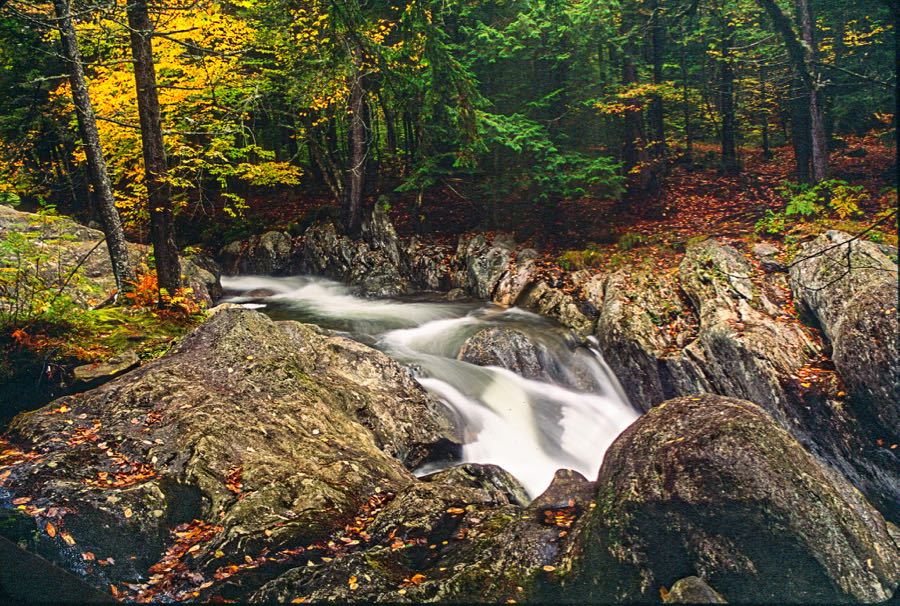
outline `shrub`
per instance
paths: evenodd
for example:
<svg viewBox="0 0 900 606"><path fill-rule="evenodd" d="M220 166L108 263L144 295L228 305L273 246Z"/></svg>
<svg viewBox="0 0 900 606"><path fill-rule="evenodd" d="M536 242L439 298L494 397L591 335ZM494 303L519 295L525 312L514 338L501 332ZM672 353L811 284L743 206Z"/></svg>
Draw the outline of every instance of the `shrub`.
<svg viewBox="0 0 900 606"><path fill-rule="evenodd" d="M617 243L618 248L623 251L627 251L640 246L646 243L645 237L639 233L633 232L627 232L620 237Z"/></svg>

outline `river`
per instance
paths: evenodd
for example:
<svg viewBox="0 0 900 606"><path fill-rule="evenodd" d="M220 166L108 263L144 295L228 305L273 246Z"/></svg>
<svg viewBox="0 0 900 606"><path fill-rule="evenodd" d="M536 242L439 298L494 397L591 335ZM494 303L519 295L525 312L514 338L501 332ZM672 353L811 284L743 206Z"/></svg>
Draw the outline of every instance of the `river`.
<svg viewBox="0 0 900 606"><path fill-rule="evenodd" d="M639 416L592 342L578 339L570 330L535 314L516 308L503 308L478 302L449 302L436 295L420 295L395 299L373 299L355 295L351 287L324 278L303 276L288 277L240 276L221 279L230 301L260 310L274 319L312 323L377 348L412 370L419 383L448 406L464 441L463 461L497 465L513 474L533 498L547 487L557 469L571 468L594 480L608 445ZM479 367L456 358L467 338L492 325L518 329L537 344L543 373L540 380L525 378L501 367ZM436 470L432 467L415 470L420 475Z"/></svg>

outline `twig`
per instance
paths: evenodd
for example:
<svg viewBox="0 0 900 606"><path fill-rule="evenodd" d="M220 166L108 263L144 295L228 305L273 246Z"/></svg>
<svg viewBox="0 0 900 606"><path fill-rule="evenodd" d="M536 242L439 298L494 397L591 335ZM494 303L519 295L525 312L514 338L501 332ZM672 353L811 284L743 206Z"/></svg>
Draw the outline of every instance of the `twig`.
<svg viewBox="0 0 900 606"><path fill-rule="evenodd" d="M65 288L77 272L87 259L100 245L106 241L106 237L105 236L100 240L81 258L77 264L71 271L64 282L49 303L48 309L62 293Z"/></svg>

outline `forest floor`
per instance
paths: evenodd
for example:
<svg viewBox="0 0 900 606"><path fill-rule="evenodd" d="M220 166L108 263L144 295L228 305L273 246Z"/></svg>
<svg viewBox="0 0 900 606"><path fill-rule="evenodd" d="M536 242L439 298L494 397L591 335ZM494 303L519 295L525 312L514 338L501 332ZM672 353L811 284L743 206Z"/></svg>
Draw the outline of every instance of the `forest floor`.
<svg viewBox="0 0 900 606"><path fill-rule="evenodd" d="M507 226L503 231L512 231L519 241L543 251L545 267L557 266L560 271L580 269L610 269L650 259L667 270L677 264L688 239L713 236L731 240L756 241L755 225L767 210L782 210L787 201L780 191L784 183L793 179L794 159L791 147L774 148L770 159L765 159L760 149L740 149L742 171L735 175L722 175L716 166L717 147L697 144L694 149L694 163L690 166L677 160L671 163L658 198L625 204L611 200L585 198L565 202L560 209L556 226L543 225L532 201L509 199L496 209L495 224ZM790 223L783 234L768 237L787 245L828 229L840 229L856 234L872 224L877 213L896 206L896 149L873 136L845 138L846 145L831 155L832 178L863 186L867 194L860 205L863 214L844 220L825 217ZM479 230L480 214L477 192L462 182L447 183L428 194L420 207L412 196L392 196L391 217L401 235L417 235L422 240L454 245L459 234ZM330 196L306 196L284 193L251 201L247 219L250 224L285 229L297 226L298 218L321 216L332 203ZM897 244L896 232L889 224L876 235L888 244Z"/></svg>

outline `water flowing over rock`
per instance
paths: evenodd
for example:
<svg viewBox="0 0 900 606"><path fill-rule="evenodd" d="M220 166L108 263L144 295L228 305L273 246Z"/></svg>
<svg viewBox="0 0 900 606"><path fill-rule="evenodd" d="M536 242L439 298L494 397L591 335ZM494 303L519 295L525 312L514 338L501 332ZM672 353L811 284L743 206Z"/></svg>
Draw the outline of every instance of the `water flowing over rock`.
<svg viewBox="0 0 900 606"><path fill-rule="evenodd" d="M645 601L655 599L661 588L690 575L700 575L729 601L766 602L856 601L875 602L890 599L900 579L900 554L882 518L849 483L816 460L759 406L742 400L706 395L673 399L653 409L623 433L608 450L598 478L597 508L587 528L585 578L590 596L595 600Z"/></svg>
<svg viewBox="0 0 900 606"><path fill-rule="evenodd" d="M542 365L540 347L520 331L501 327L494 327L479 331L465 342L458 356L461 360L481 366L498 366L530 379L546 379L547 375Z"/></svg>
<svg viewBox="0 0 900 606"><path fill-rule="evenodd" d="M851 393L851 404L860 417L869 422L872 437L900 439L900 355L898 345L897 265L874 243L853 239L848 233L830 231L801 248L790 270L791 284L804 311L816 319L832 345L834 362Z"/></svg>

